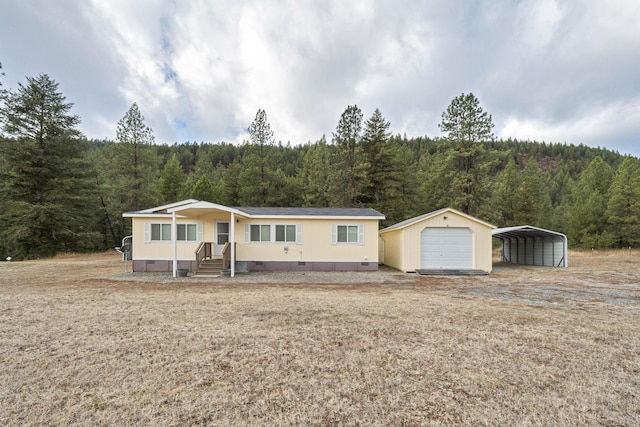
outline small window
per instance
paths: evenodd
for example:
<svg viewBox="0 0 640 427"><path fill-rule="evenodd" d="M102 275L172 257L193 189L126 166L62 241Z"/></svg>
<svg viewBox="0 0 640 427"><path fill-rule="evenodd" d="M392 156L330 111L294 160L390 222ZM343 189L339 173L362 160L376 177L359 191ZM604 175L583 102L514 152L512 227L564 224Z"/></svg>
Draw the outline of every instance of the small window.
<svg viewBox="0 0 640 427"><path fill-rule="evenodd" d="M271 242L271 226L262 224L252 224L250 230L250 242Z"/></svg>
<svg viewBox="0 0 640 427"><path fill-rule="evenodd" d="M218 222L217 225L217 239L216 243L219 245L223 245L228 242L229 242L229 223L227 222Z"/></svg>
<svg viewBox="0 0 640 427"><path fill-rule="evenodd" d="M276 229L275 242L296 242L296 225L276 225Z"/></svg>
<svg viewBox="0 0 640 427"><path fill-rule="evenodd" d="M337 243L358 243L358 225L337 225Z"/></svg>
<svg viewBox="0 0 640 427"><path fill-rule="evenodd" d="M171 224L151 224L151 241L171 241Z"/></svg>

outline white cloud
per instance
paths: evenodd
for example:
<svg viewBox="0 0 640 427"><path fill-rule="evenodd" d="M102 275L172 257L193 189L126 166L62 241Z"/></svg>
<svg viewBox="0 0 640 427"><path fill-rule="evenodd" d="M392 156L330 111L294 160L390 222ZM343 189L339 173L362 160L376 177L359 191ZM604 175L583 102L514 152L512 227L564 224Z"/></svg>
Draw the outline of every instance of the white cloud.
<svg viewBox="0 0 640 427"><path fill-rule="evenodd" d="M548 121L523 117L512 117L506 120L505 124L499 132L498 136L504 138L512 137L524 140L533 140L557 143L573 143L578 144L582 143L593 146L604 146L603 141L607 141L613 127L621 135L640 135L640 97L628 102L616 102L596 108L586 108L578 115L570 120L562 121Z"/></svg>
<svg viewBox="0 0 640 427"><path fill-rule="evenodd" d="M500 136L599 145L640 154L631 142L639 135L637 109L640 87L636 72L640 67L640 3L622 0L573 2L566 0L526 0L515 2L444 0L435 2L376 0L345 1L205 0L134 2L126 0L94 0L87 2L35 0L9 4L9 13L0 15L0 37L13 43L0 45L0 58L11 86L23 76L46 72L61 83L61 88L83 119L82 130L90 137L115 137L115 124L136 101L159 142L206 141L242 141L257 109L265 109L277 139L295 144L318 140L324 133L329 139L345 106L357 104L367 118L378 107L397 134L438 136L440 116L452 99L463 92L473 92L493 118Z"/></svg>

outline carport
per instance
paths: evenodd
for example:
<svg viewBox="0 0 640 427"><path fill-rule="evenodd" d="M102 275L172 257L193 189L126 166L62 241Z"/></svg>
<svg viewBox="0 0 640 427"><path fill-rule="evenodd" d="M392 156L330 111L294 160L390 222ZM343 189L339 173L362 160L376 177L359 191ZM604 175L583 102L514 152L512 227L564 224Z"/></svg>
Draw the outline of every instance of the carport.
<svg viewBox="0 0 640 427"><path fill-rule="evenodd" d="M567 238L564 234L557 232L526 225L527 226L519 226L495 229L492 232L493 237L502 240L502 261L515 264L541 266L568 267L567 251L568 252Z"/></svg>

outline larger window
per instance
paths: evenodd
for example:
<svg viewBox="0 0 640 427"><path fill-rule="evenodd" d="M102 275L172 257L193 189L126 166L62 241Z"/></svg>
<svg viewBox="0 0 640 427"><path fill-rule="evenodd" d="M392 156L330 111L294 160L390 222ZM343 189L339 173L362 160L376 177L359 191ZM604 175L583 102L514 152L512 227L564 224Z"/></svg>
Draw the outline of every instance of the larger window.
<svg viewBox="0 0 640 427"><path fill-rule="evenodd" d="M150 242L166 242L172 240L172 224L168 223L145 223L145 241ZM176 241L195 242L199 240L199 234L201 234L198 224L192 223L188 224L176 224L177 230Z"/></svg>
<svg viewBox="0 0 640 427"><path fill-rule="evenodd" d="M302 244L302 224L247 224L245 227L245 242L248 243L252 242L283 243L291 243Z"/></svg>

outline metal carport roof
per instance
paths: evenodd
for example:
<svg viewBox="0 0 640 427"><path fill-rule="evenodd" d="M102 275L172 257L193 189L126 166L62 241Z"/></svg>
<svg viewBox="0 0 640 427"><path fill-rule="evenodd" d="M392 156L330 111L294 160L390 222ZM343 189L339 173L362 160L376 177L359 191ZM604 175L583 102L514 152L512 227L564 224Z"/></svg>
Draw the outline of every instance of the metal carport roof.
<svg viewBox="0 0 640 427"><path fill-rule="evenodd" d="M502 261L517 264L562 267L568 267L568 250L567 239L565 235L561 233L536 227L527 225L494 229L492 232L493 237L501 239L502 243Z"/></svg>

